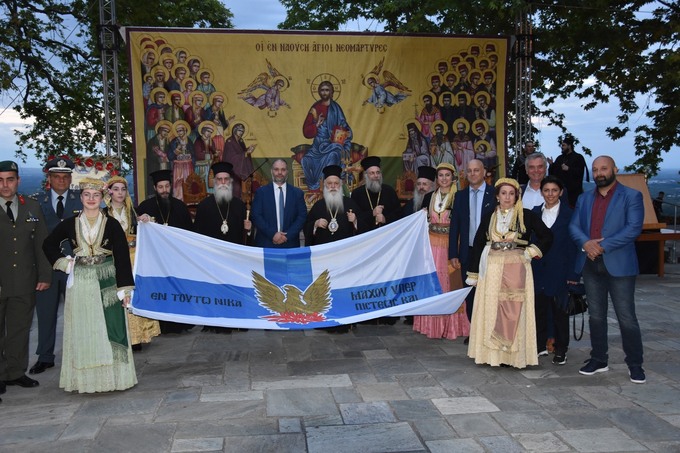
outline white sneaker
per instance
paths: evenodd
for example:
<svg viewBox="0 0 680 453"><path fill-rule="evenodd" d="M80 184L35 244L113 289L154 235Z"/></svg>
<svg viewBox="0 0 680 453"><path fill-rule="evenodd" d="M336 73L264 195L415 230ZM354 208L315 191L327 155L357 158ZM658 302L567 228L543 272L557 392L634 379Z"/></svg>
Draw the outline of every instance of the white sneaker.
<svg viewBox="0 0 680 453"><path fill-rule="evenodd" d="M548 356L549 354L550 353L546 350L544 350L538 353L538 357L544 356Z"/></svg>

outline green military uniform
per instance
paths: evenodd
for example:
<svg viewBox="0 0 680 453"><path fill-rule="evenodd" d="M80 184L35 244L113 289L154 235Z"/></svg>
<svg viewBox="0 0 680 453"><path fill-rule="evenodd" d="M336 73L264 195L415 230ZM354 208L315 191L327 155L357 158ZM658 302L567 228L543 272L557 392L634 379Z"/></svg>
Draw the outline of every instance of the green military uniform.
<svg viewBox="0 0 680 453"><path fill-rule="evenodd" d="M35 303L37 282L51 283L52 269L42 250L42 244L47 235L47 227L39 203L32 199L19 195L15 195L10 199L0 198L2 209L0 215L0 277L0 381L10 381L23 377L28 365L28 355L29 335ZM17 171L16 163L6 161L0 163L0 172ZM7 201L12 201L13 213L14 223L7 214Z"/></svg>

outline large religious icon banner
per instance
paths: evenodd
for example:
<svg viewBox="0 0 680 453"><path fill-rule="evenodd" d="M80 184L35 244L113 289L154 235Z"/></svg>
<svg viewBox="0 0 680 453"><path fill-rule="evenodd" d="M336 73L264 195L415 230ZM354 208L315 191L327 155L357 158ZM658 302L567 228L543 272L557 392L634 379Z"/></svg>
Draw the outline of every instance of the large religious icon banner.
<svg viewBox="0 0 680 453"><path fill-rule="evenodd" d="M469 159L480 158L491 175L504 175L506 154L505 103L506 66L509 42L507 37L290 32L140 28L127 28L132 103L134 114L135 178L138 199L144 199L150 193L148 174L161 168L173 171L173 195L190 203L211 190L210 163L228 160L234 167L237 196L242 189L246 202L253 189L269 180L271 163L278 157L289 161L289 182L304 190L309 204L319 196L323 167L338 163L343 169L343 178L349 191L361 182L360 160L369 155L381 157L385 181L394 185L401 199L410 198L418 167L449 162L459 170L459 185L465 186L464 170Z"/></svg>

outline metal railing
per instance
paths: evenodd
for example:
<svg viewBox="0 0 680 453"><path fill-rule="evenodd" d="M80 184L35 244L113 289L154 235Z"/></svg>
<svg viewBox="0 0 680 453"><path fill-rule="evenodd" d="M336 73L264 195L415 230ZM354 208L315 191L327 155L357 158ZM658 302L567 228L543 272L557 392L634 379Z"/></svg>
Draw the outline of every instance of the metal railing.
<svg viewBox="0 0 680 453"><path fill-rule="evenodd" d="M663 200L654 199L655 202L660 202L662 206L665 204L673 207L673 232L676 233L678 232L678 210L680 207L680 205ZM678 241L674 240L670 242L674 243L673 244L669 251L669 261L674 264L678 263L677 258L676 247ZM663 219L657 219L660 221ZM663 208L662 213L663 215Z"/></svg>

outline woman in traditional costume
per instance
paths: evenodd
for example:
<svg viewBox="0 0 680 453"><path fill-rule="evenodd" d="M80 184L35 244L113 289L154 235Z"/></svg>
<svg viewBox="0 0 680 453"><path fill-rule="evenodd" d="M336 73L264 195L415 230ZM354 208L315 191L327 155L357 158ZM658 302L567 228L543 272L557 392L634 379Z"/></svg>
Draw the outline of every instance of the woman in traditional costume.
<svg viewBox="0 0 680 453"><path fill-rule="evenodd" d="M527 209L523 209L519 185L515 179L502 178L495 183L495 192L499 205L492 213L482 218L474 240L472 257L466 283L477 288L474 300L468 351L468 356L475 359L475 363L495 366L504 365L519 368L538 364L534 307L534 284L531 265L532 259L539 259L550 248L553 236L549 228L544 224L539 215Z"/></svg>
<svg viewBox="0 0 680 453"><path fill-rule="evenodd" d="M130 252L130 261L134 262L136 243L137 215L134 210L131 199L129 195L127 182L125 178L118 176L113 176L107 183L108 194L104 196L107 208L105 213L118 221L125 232ZM128 311L127 314L128 328L133 351L141 351L143 343L149 343L153 337L160 335L159 321L134 315Z"/></svg>
<svg viewBox="0 0 680 453"><path fill-rule="evenodd" d="M85 178L80 183L83 211L77 216L69 218L58 224L43 244L43 250L55 269L69 274L65 298L63 348L63 355L59 386L67 391L88 393L124 390L138 383L127 330L125 308L129 303L134 284L126 235L117 220L105 215L100 208L103 197L104 181ZM70 241L75 257L64 256L59 245L64 240Z"/></svg>
<svg viewBox="0 0 680 453"><path fill-rule="evenodd" d="M439 282L443 293L462 287L461 277L453 275L455 284L451 287L451 274L448 256L449 244L449 230L451 215L451 210L456 190L457 173L453 165L449 163L442 163L437 166L437 189L425 196L422 206L428 208L429 235L432 252ZM470 327L463 304L457 312L449 315L414 316L414 330L423 333L429 338L439 338L454 339L460 336L468 336Z"/></svg>

